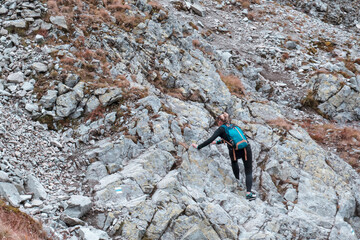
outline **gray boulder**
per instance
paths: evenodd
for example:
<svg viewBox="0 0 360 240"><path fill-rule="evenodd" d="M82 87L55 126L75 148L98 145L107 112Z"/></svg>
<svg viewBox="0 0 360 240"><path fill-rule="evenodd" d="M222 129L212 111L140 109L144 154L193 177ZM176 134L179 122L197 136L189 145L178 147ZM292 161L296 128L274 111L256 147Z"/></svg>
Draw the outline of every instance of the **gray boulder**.
<svg viewBox="0 0 360 240"><path fill-rule="evenodd" d="M40 62L36 62L32 64L32 68L36 71L40 73L43 73L48 71L48 68L46 64Z"/></svg>
<svg viewBox="0 0 360 240"><path fill-rule="evenodd" d="M98 161L93 163L88 167L88 168L86 172L86 179L91 182L97 182L104 177L108 175L107 169L106 168L103 162Z"/></svg>
<svg viewBox="0 0 360 240"><path fill-rule="evenodd" d="M20 83L24 82L24 74L21 72L18 72L10 74L7 78L7 81L11 83Z"/></svg>
<svg viewBox="0 0 360 240"><path fill-rule="evenodd" d="M57 90L48 90L46 95L43 95L40 100L40 102L45 109L52 109L56 101L58 92Z"/></svg>
<svg viewBox="0 0 360 240"><path fill-rule="evenodd" d="M79 232L80 236L82 240L110 240L110 238L107 233L101 230L93 228L94 227L80 227Z"/></svg>
<svg viewBox="0 0 360 240"><path fill-rule="evenodd" d="M78 195L73 195L67 202L68 206L63 213L73 218L80 218L83 216L91 209L92 205L91 199L89 197Z"/></svg>
<svg viewBox="0 0 360 240"><path fill-rule="evenodd" d="M82 99L77 92L73 91L69 92L59 96L56 100L56 105L57 109L56 110L56 114L61 117L67 117L73 113L74 113L76 109L78 104L81 100Z"/></svg>
<svg viewBox="0 0 360 240"><path fill-rule="evenodd" d="M23 19L19 19L17 20L13 20L5 21L4 20L3 25L5 28L9 27L22 28L26 28L27 24L27 22Z"/></svg>
<svg viewBox="0 0 360 240"><path fill-rule="evenodd" d="M50 19L51 23L53 23L55 25L65 29L68 29L65 17L63 16L51 16Z"/></svg>
<svg viewBox="0 0 360 240"><path fill-rule="evenodd" d="M45 189L36 177L32 175L29 175L26 183L25 188L28 192L32 192L34 194L34 198L42 200L47 199L47 193Z"/></svg>
<svg viewBox="0 0 360 240"><path fill-rule="evenodd" d="M99 96L99 99L103 106L106 106L111 104L121 99L122 97L122 90L119 88L113 88L115 89L110 89L105 93Z"/></svg>
<svg viewBox="0 0 360 240"><path fill-rule="evenodd" d="M10 183L0 182L0 195L6 199L11 205L15 207L19 207L19 205L22 200L20 195L17 189L14 185Z"/></svg>

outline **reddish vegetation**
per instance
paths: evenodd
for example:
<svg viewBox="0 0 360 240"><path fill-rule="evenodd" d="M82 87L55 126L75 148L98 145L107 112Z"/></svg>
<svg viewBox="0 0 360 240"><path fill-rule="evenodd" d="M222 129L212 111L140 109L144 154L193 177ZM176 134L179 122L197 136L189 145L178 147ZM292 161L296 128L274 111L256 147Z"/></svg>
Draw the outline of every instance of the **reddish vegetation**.
<svg viewBox="0 0 360 240"><path fill-rule="evenodd" d="M276 118L278 119L275 119L267 121L267 123L271 126L273 126L281 128L286 130L287 131L291 130L293 126L293 124L289 122L284 119L280 118Z"/></svg>
<svg viewBox="0 0 360 240"><path fill-rule="evenodd" d="M29 216L22 212L18 209L7 205L2 201L0 199L0 239L13 240L48 240L52 239L47 236L43 229L41 224L37 222Z"/></svg>
<svg viewBox="0 0 360 240"><path fill-rule="evenodd" d="M246 94L245 89L242 82L241 81L237 76L233 75L225 75L218 71L219 74L221 79L226 85L231 93L239 97L244 97Z"/></svg>
<svg viewBox="0 0 360 240"><path fill-rule="evenodd" d="M359 174L360 172L360 129L352 127L340 127L334 124L313 124L310 119L300 123L301 126L306 129L311 137L319 144L327 148L335 149L339 156L349 163Z"/></svg>

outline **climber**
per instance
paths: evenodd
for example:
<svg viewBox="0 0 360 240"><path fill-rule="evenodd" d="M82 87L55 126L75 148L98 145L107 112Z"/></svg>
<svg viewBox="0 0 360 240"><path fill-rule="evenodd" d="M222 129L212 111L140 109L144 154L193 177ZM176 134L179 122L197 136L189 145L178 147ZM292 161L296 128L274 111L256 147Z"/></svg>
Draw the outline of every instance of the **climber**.
<svg viewBox="0 0 360 240"><path fill-rule="evenodd" d="M231 140L228 135L228 130L226 130L227 126L231 126L231 121L229 116L227 113L223 113L216 118L216 123L219 127L210 138L199 145L194 144L196 143L191 144L191 146L199 150L206 146L210 144L219 144L225 142L230 143L226 145L228 145L229 153L232 165L232 169L235 176L235 178L239 180L239 172L238 159L242 158L245 169L246 181L246 188L247 190L246 195L246 199L251 200L256 199L256 194L251 190L252 186L252 153L250 145L246 139L247 143L245 148L236 150L230 145ZM223 139L218 141L214 141L217 137L221 137Z"/></svg>

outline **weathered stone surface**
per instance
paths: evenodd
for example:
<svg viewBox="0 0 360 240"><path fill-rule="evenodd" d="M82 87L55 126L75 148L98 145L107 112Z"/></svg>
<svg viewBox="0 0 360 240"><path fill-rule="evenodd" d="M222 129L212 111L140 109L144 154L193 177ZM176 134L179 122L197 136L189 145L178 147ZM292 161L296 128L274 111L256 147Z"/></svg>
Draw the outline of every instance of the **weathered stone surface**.
<svg viewBox="0 0 360 240"><path fill-rule="evenodd" d="M0 182L0 195L6 199L11 205L15 207L19 207L20 201L21 203L21 198L19 193L15 186L14 185L10 183Z"/></svg>
<svg viewBox="0 0 360 240"><path fill-rule="evenodd" d="M69 92L59 96L58 97L56 100L56 108L57 106L56 112L58 116L63 117L67 117L71 114L74 113L77 107L77 106L81 99L81 97L76 91L73 91Z"/></svg>
<svg viewBox="0 0 360 240"><path fill-rule="evenodd" d="M98 161L91 164L88 168L86 174L86 179L91 182L91 181L96 182L98 181L104 177L108 175L108 173L105 166L102 162Z"/></svg>
<svg viewBox="0 0 360 240"><path fill-rule="evenodd" d="M51 23L53 23L53 24L65 29L69 29L68 28L65 17L63 16L51 16L50 19Z"/></svg>
<svg viewBox="0 0 360 240"><path fill-rule="evenodd" d="M106 106L111 104L117 101L122 98L122 90L118 88L114 88L116 89L109 89L106 93L99 96L99 99L103 106Z"/></svg>
<svg viewBox="0 0 360 240"><path fill-rule="evenodd" d="M24 74L21 72L15 72L17 73L13 73L9 75L7 79L9 81L7 82L16 83L20 83L24 82Z"/></svg>
<svg viewBox="0 0 360 240"><path fill-rule="evenodd" d="M48 71L48 68L46 64L40 62L36 62L32 64L32 68L36 71L40 73L43 73Z"/></svg>
<svg viewBox="0 0 360 240"><path fill-rule="evenodd" d="M26 188L28 192L30 192L34 193L34 197L41 200L47 199L47 193L45 189L42 185L40 181L34 176L33 175L29 175L26 184Z"/></svg>
<svg viewBox="0 0 360 240"><path fill-rule="evenodd" d="M24 28L26 28L27 25L25 20L21 19L17 19L19 20L14 20L4 21L3 26L6 27Z"/></svg>
<svg viewBox="0 0 360 240"><path fill-rule="evenodd" d="M179 215L180 215L183 210L179 205L175 204L170 204L164 209L158 209L155 214L152 222L148 228L145 237L153 239L159 238L162 235L166 228L169 223Z"/></svg>
<svg viewBox="0 0 360 240"><path fill-rule="evenodd" d="M90 198L85 196L77 195L73 195L67 202L68 206L63 213L73 218L80 218L83 216L91 209L92 203Z"/></svg>
<svg viewBox="0 0 360 240"><path fill-rule="evenodd" d="M101 230L93 228L94 227L80 227L79 232L80 236L82 240L110 240L110 238L107 233Z"/></svg>
<svg viewBox="0 0 360 240"><path fill-rule="evenodd" d="M55 104L57 98L58 92L57 90L48 90L46 94L41 97L40 102L45 109L52 109Z"/></svg>

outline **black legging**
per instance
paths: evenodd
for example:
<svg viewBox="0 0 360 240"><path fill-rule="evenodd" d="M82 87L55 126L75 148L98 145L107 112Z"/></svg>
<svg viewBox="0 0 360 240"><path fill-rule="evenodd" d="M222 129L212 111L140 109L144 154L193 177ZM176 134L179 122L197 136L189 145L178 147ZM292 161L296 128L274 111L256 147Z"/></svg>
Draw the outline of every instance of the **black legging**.
<svg viewBox="0 0 360 240"><path fill-rule="evenodd" d="M243 164L244 164L246 179L246 184L247 192L251 192L252 184L252 153L250 143L246 148L247 160L245 160L245 153L244 149L239 150L235 151L236 159L237 160L234 160L234 155L233 150L229 150L229 154L231 159L232 167L233 172L236 178L239 179L239 168L238 161L237 159L242 158Z"/></svg>

